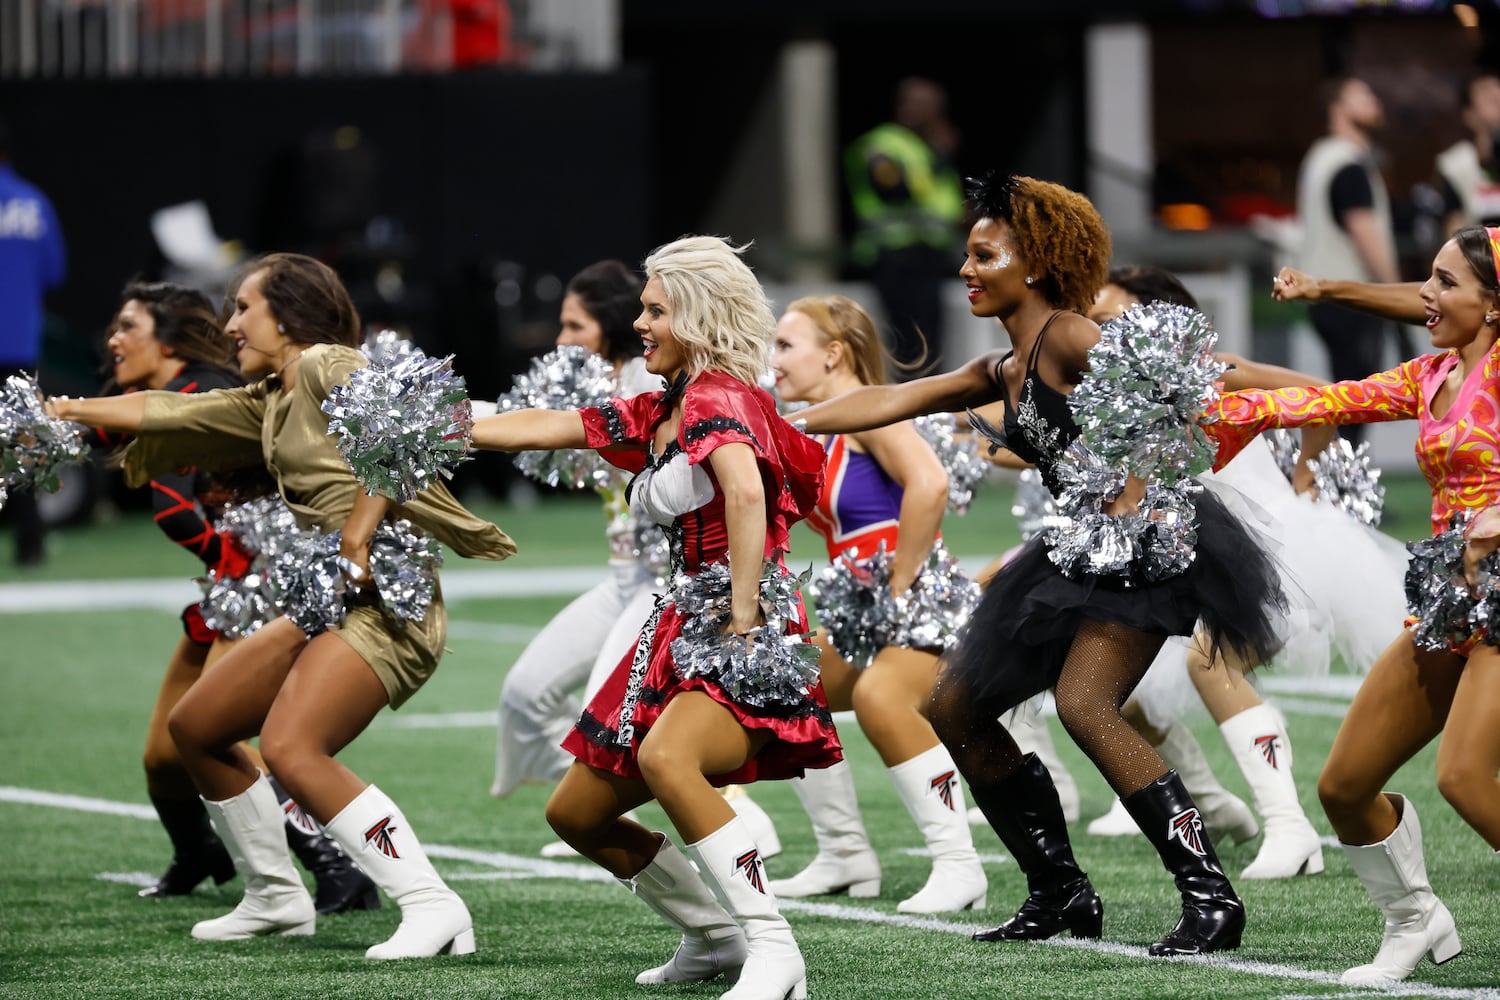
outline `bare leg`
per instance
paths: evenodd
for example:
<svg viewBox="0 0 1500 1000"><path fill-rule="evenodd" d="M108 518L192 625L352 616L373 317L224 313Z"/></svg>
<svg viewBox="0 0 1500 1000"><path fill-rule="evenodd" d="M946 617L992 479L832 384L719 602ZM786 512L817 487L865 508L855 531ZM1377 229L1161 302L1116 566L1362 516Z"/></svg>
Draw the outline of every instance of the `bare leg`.
<svg viewBox="0 0 1500 1000"><path fill-rule="evenodd" d="M888 646L879 653L869 667L860 674L853 692L853 706L862 729L880 754L887 767L893 767L939 745L938 737L926 717L926 708L937 676L938 658L930 653Z"/></svg>
<svg viewBox="0 0 1500 1000"><path fill-rule="evenodd" d="M240 742L257 735L296 658L308 642L302 632L285 619L278 619L269 623L225 653L181 699L169 718L169 729L183 762L199 791L207 800L222 801L241 794L258 778L259 767Z"/></svg>
<svg viewBox="0 0 1500 1000"><path fill-rule="evenodd" d="M622 819L623 814L651 800L651 793L644 782L622 777L575 761L553 792L546 806L546 819L559 836L581 854L620 878L632 878L651 862L661 845L661 837L632 820Z"/></svg>
<svg viewBox="0 0 1500 1000"><path fill-rule="evenodd" d="M1262 704L1262 700L1255 689L1245 678L1246 666L1232 650L1221 649L1210 664L1204 637L1201 633L1195 636L1187 658L1188 675L1216 723L1221 724L1239 713Z"/></svg>
<svg viewBox="0 0 1500 1000"><path fill-rule="evenodd" d="M1500 648L1484 645L1476 649L1463 669L1438 751L1437 769L1439 789L1451 805L1486 841L1492 849L1500 851L1500 781L1495 777L1500 770L1500 742L1494 738L1500 730Z"/></svg>
<svg viewBox="0 0 1500 1000"><path fill-rule="evenodd" d="M726 773L739 768L773 737L769 731L751 731L740 726L730 711L704 693L690 690L672 698L640 745L637 760L646 783L686 843L698 842L734 819L735 813L708 781L706 776Z"/></svg>
<svg viewBox="0 0 1500 1000"><path fill-rule="evenodd" d="M1420 650L1405 630L1377 660L1356 695L1340 727L1318 785L1319 795L1329 820L1343 844L1368 845L1385 840L1396 827L1400 816L1382 790L1395 771L1443 730L1465 662L1455 654Z"/></svg>
<svg viewBox="0 0 1500 1000"><path fill-rule="evenodd" d="M819 650L819 661L820 675L831 712L849 711L854 708L854 690L862 673L845 661L834 648L825 629L820 628L813 636L813 643Z"/></svg>
<svg viewBox="0 0 1500 1000"><path fill-rule="evenodd" d="M202 674L211 647L196 643L185 635L180 638L159 689L148 728L143 761L146 774L148 793L154 798L175 800L195 798L198 794L190 776L183 766L175 744L168 729L168 719L172 710Z"/></svg>

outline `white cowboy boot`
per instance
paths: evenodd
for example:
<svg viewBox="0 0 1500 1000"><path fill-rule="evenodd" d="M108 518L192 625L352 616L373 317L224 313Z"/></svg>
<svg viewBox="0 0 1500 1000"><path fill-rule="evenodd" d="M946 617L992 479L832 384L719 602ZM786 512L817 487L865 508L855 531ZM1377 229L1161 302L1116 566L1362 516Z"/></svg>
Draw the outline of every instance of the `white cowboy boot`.
<svg viewBox="0 0 1500 1000"><path fill-rule="evenodd" d="M244 898L228 915L194 924L191 937L202 940L242 940L265 934L312 935L316 927L315 905L292 861L283 828L283 811L267 778L262 772L251 786L237 796L219 802L205 800L205 807L237 870L244 876Z"/></svg>
<svg viewBox="0 0 1500 1000"><path fill-rule="evenodd" d="M682 934L676 953L665 965L644 971L636 977L636 983L644 985L711 980L723 974L733 983L746 959L746 937L739 924L714 898L687 857L663 835L660 849L649 865L632 878L617 880Z"/></svg>
<svg viewBox="0 0 1500 1000"><path fill-rule="evenodd" d="M962 787L952 757L942 743L888 770L890 776L903 802L925 839L933 864L928 880L920 891L897 905L898 912L923 914L985 908L987 893L987 879L974 847L967 818Z"/></svg>
<svg viewBox="0 0 1500 1000"><path fill-rule="evenodd" d="M435 870L399 808L373 784L368 786L325 826L325 830L378 886L401 908L401 923L388 941L370 947L365 954L366 959L396 959L471 954L476 948L471 916L461 898L449 888Z"/></svg>
<svg viewBox="0 0 1500 1000"><path fill-rule="evenodd" d="M1452 914L1433 893L1425 871L1420 824L1414 805L1402 795L1386 793L1401 815L1397 827L1384 841L1368 846L1342 845L1357 875L1385 917L1384 937L1373 962L1347 970L1340 978L1342 985L1383 987L1408 978L1425 954L1439 965L1460 954L1461 945Z"/></svg>
<svg viewBox="0 0 1500 1000"><path fill-rule="evenodd" d="M1174 722L1166 728L1164 741L1155 748L1168 767L1176 771L1188 793L1195 803L1210 834L1215 837L1230 836L1235 843L1241 843L1254 837L1260 830L1252 810L1244 801L1223 787L1214 774L1205 757L1201 748L1188 727L1180 722Z"/></svg>
<svg viewBox="0 0 1500 1000"><path fill-rule="evenodd" d="M1292 751L1284 723L1274 708L1261 704L1239 713L1220 725L1220 730L1251 790L1256 809L1262 818L1264 838L1255 860L1241 872L1244 879L1290 878L1300 874L1317 874L1324 870L1321 839L1302 809L1292 775Z"/></svg>
<svg viewBox="0 0 1500 1000"><path fill-rule="evenodd" d="M880 893L881 867L864 828L857 803L851 769L845 760L830 767L806 771L803 777L790 782L810 819L818 851L808 866L795 876L770 882L771 889L779 898L798 898L847 892L852 898L873 898Z"/></svg>
<svg viewBox="0 0 1500 1000"><path fill-rule="evenodd" d="M782 846L773 819L750 796L747 789L741 785L729 785L719 790L722 796L746 824L753 836L764 861L782 853Z"/></svg>
<svg viewBox="0 0 1500 1000"><path fill-rule="evenodd" d="M767 887L760 853L743 822L738 817L686 849L696 862L705 883L726 911L736 919L746 935L747 955L736 986L721 996L721 1000L804 1000L807 994L805 964L787 921L779 914L775 897Z"/></svg>

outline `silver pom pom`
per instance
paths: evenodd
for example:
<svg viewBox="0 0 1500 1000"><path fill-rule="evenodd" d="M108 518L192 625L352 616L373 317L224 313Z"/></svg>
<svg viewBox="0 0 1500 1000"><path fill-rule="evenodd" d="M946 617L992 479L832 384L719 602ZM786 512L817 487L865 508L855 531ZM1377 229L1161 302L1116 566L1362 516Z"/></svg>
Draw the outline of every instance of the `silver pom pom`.
<svg viewBox="0 0 1500 1000"><path fill-rule="evenodd" d="M422 352L416 345L393 330L386 329L370 334L360 349L372 363L387 366L406 360Z"/></svg>
<svg viewBox="0 0 1500 1000"><path fill-rule="evenodd" d="M269 569L272 588L282 614L311 638L343 622L345 615L345 584L337 563L341 532L326 533L315 528L289 539L289 543L274 558Z"/></svg>
<svg viewBox="0 0 1500 1000"><path fill-rule="evenodd" d="M56 492L60 487L60 472L64 466L84 460L89 452L85 437L88 429L82 425L50 416L44 410L44 398L34 377L27 375L11 375L0 386L0 483L10 489L20 488L38 492Z"/></svg>
<svg viewBox="0 0 1500 1000"><path fill-rule="evenodd" d="M1049 528L1061 526L1068 520L1059 513L1056 501L1043 481L1039 472L1031 468L1021 471L1017 481L1011 512L1018 520L1022 540L1027 541Z"/></svg>
<svg viewBox="0 0 1500 1000"><path fill-rule="evenodd" d="M533 361L529 370L516 376L511 390L497 399L499 412L524 409L576 410L600 405L615 397L619 390L616 378L607 360L579 345L564 345ZM548 485L605 490L622 483L629 477L590 449L569 449L553 451L527 451L515 455L515 464L523 473Z"/></svg>
<svg viewBox="0 0 1500 1000"><path fill-rule="evenodd" d="M1417 620L1410 626L1416 644L1426 649L1440 651L1467 641L1475 630L1473 616L1479 603L1471 593L1464 576L1463 560L1465 516L1455 515L1448 529L1431 537L1408 542L1406 546L1410 554L1405 580L1408 615ZM1491 606L1479 614L1488 623Z"/></svg>
<svg viewBox="0 0 1500 1000"><path fill-rule="evenodd" d="M1183 479L1173 483L1149 482L1137 513L1113 516L1103 512L1106 504L1118 495L1125 484L1125 471L1109 464L1080 441L1074 441L1055 469L1062 490L1056 501L1064 522L1045 531L1049 559L1070 578L1105 575L1121 578L1127 585L1164 580L1187 570L1196 556L1197 518L1193 495L1203 488L1193 479Z"/></svg>
<svg viewBox="0 0 1500 1000"><path fill-rule="evenodd" d="M236 639L249 635L279 614L276 591L271 580L270 566L302 535L293 515L277 493L225 508L217 524L221 533L229 535L252 559L243 577L220 578L215 570L198 581L205 592L200 606L206 625L227 638Z"/></svg>
<svg viewBox="0 0 1500 1000"><path fill-rule="evenodd" d="M392 522L382 521L370 542L370 571L383 608L401 628L411 621L423 621L436 589L437 575L443 560L441 549L436 539L422 532L405 519Z"/></svg>
<svg viewBox="0 0 1500 1000"><path fill-rule="evenodd" d="M1199 419L1218 394L1217 383L1227 367L1212 356L1218 337L1205 315L1187 307L1161 302L1135 307L1103 326L1100 342L1088 352L1090 371L1067 399L1084 438L1107 462L1145 479L1190 477L1211 468L1217 446L1199 425Z"/></svg>
<svg viewBox="0 0 1500 1000"><path fill-rule="evenodd" d="M338 448L365 489L405 504L433 483L437 474L451 479L451 466L466 460L471 437L472 417L463 379L452 371L452 356L433 360L416 350L388 364L374 363L352 372L348 384L334 386L321 409L330 416L329 433L338 435Z"/></svg>
<svg viewBox="0 0 1500 1000"><path fill-rule="evenodd" d="M684 678L703 677L719 685L738 704L761 709L786 709L809 702L809 688L819 680L818 651L801 633L785 634L786 624L800 620L800 591L810 577L810 571L794 577L776 564L767 563L760 584L760 603L765 622L747 637L725 634L723 630L731 618L731 571L726 563L717 563L692 576L681 574L675 579L670 600L685 617L681 635L671 642L671 653L677 670Z"/></svg>
<svg viewBox="0 0 1500 1000"><path fill-rule="evenodd" d="M1385 491L1379 480L1381 473L1371 460L1367 441L1355 448L1347 439L1337 438L1319 455L1309 463L1318 492L1318 502L1329 503L1361 523L1371 527L1378 526L1382 516Z"/></svg>
<svg viewBox="0 0 1500 1000"><path fill-rule="evenodd" d="M958 432L957 418L952 414L942 413L917 417L913 421L914 427L934 451L948 476L948 512L958 515L966 514L976 488L983 478L989 466L980 453L980 446L975 435Z"/></svg>
<svg viewBox="0 0 1500 1000"><path fill-rule="evenodd" d="M1301 443L1300 432L1284 428L1275 428L1264 433L1276 465L1288 482L1293 480L1297 463L1300 457Z"/></svg>
<svg viewBox="0 0 1500 1000"><path fill-rule="evenodd" d="M935 545L910 589L897 597L890 589L890 573L894 554L886 551L883 541L875 553L862 560L844 554L819 573L814 585L820 622L827 628L834 647L849 664L864 670L881 650L889 646L913 649L948 650L954 645L982 595L979 586L959 569L958 564L941 543Z"/></svg>

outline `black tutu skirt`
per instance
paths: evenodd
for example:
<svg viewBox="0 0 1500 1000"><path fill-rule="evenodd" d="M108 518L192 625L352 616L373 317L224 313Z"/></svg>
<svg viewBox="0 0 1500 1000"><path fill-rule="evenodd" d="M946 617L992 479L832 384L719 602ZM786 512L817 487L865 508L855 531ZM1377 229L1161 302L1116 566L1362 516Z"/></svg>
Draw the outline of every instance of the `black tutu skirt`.
<svg viewBox="0 0 1500 1000"><path fill-rule="evenodd" d="M1050 561L1044 534L1032 539L992 578L947 667L948 680L962 685L970 697L987 701L998 699L1001 711L1055 685L1077 630L1084 621L1116 623L1150 634L1189 636L1201 620L1215 648L1227 647L1241 654L1248 663L1264 663L1281 648L1287 604L1278 565L1256 536L1212 493L1205 491L1195 497L1199 525L1194 561L1187 571L1161 582L1128 584L1115 576L1068 578Z"/></svg>

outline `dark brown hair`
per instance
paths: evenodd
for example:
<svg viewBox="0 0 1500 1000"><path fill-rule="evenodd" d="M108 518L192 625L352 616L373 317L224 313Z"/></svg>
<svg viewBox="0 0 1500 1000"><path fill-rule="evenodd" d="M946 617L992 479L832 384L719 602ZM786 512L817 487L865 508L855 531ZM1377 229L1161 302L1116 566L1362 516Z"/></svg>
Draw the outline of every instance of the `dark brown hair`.
<svg viewBox="0 0 1500 1000"><path fill-rule="evenodd" d="M633 328L634 321L641 311L640 297L644 284L638 273L619 261L610 259L597 262L579 271L567 284L565 293L577 297L582 307L600 326L602 334L602 355L612 362L619 362L641 354L644 346Z"/></svg>
<svg viewBox="0 0 1500 1000"><path fill-rule="evenodd" d="M1151 265L1136 265L1113 268L1109 270L1106 283L1118 286L1135 297L1144 306L1158 301L1199 309L1199 303L1175 275L1164 269Z"/></svg>
<svg viewBox="0 0 1500 1000"><path fill-rule="evenodd" d="M1488 231L1484 226L1466 226L1454 233L1453 238L1474 273L1485 290L1494 293L1500 294L1500 274L1496 274L1500 267L1492 250Z"/></svg>
<svg viewBox="0 0 1500 1000"><path fill-rule="evenodd" d="M209 299L199 291L178 284L132 280L120 292L121 307L132 300L142 303L154 322L154 339L180 360L208 365L230 376L235 383L244 383L236 358L237 346L234 339L225 334ZM106 332L106 338L114 333L119 318L118 313Z"/></svg>
<svg viewBox="0 0 1500 1000"><path fill-rule="evenodd" d="M267 301L271 315L277 320L285 336L295 343L307 345L329 343L358 348L362 340L362 325L358 314L339 276L325 264L305 255L290 253L270 253L255 259L242 267L231 286L231 300L246 277L261 272L260 291Z"/></svg>

